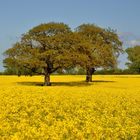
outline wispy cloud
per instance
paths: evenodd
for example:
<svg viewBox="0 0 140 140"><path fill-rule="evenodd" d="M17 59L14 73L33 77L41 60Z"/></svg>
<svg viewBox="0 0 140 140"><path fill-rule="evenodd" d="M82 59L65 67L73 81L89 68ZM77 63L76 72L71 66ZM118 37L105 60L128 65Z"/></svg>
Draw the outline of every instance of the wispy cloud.
<svg viewBox="0 0 140 140"><path fill-rule="evenodd" d="M140 39L136 40L133 40L127 41L127 43L129 46L133 46L140 45Z"/></svg>
<svg viewBox="0 0 140 140"><path fill-rule="evenodd" d="M138 45L140 45L140 36L138 36L130 32L119 32L118 34L120 39L123 43L124 46L128 47L132 47Z"/></svg>

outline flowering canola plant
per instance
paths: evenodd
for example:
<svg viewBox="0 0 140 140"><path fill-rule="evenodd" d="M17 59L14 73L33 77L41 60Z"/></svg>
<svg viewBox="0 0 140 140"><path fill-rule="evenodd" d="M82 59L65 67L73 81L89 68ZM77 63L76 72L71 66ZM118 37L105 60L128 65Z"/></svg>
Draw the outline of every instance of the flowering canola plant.
<svg viewBox="0 0 140 140"><path fill-rule="evenodd" d="M93 76L93 83L88 83L84 82L85 76L52 76L52 86L48 87L40 86L42 85L43 77L39 76L28 77L20 76L22 77L12 76L0 76L0 140L30 140L34 139L38 140L60 140L66 140L64 139L73 140L87 140L112 139L110 140L119 139L130 139L135 140L140 139L140 76L137 75L131 76L126 75L122 76L116 76L118 75L111 76L107 75L103 76Z"/></svg>

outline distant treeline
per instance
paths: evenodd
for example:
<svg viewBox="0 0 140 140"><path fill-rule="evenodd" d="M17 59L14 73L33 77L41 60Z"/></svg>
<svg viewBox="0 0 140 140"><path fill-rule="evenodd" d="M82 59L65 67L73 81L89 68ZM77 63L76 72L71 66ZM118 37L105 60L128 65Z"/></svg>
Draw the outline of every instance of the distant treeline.
<svg viewBox="0 0 140 140"><path fill-rule="evenodd" d="M140 74L139 71L140 70L134 70L136 71L128 69L121 70L123 69L115 69L107 70L101 69L103 70L96 70L94 74L95 75L119 75L134 74ZM84 69L80 68L71 68L69 69L56 71L55 73L52 74L55 75L86 75L86 71ZM6 69L5 71L1 72L0 71L0 75L17 75L19 76L24 75L28 76L27 75L31 76L35 75L39 75L34 73L33 72L28 70L28 71L26 70L18 71L14 69Z"/></svg>

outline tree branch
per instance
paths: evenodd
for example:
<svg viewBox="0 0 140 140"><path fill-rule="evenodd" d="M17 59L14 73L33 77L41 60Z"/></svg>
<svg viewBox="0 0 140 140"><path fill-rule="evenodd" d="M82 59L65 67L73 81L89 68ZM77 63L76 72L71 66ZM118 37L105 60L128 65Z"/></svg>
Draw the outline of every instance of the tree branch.
<svg viewBox="0 0 140 140"><path fill-rule="evenodd" d="M44 73L35 71L32 71L37 74L44 75ZM23 67L27 69L32 70L32 68L27 67L29 66L23 65Z"/></svg>
<svg viewBox="0 0 140 140"><path fill-rule="evenodd" d="M59 66L55 68L50 71L52 73L59 69L60 68L62 67Z"/></svg>

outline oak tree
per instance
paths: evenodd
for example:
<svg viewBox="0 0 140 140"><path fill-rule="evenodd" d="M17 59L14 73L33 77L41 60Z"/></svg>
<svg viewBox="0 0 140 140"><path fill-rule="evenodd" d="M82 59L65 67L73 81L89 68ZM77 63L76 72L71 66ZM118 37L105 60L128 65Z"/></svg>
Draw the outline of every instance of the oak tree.
<svg viewBox="0 0 140 140"><path fill-rule="evenodd" d="M86 81L89 82L93 81L92 80L92 74L95 72L96 68L112 68L116 66L117 64L117 58L122 50L122 42L120 41L118 36L115 31L109 28L110 29L104 29L93 24L83 24L76 28L76 32L78 33L90 43L91 49L87 54L88 58L88 59L87 63L82 66L83 67L85 68L87 73L86 77Z"/></svg>
<svg viewBox="0 0 140 140"><path fill-rule="evenodd" d="M66 34L71 32L70 28L66 24L62 23L56 23L53 22L45 24L41 24L33 28L23 35L20 42L17 42L12 48L8 49L5 53L6 57L4 61L4 64L8 66L13 66L19 69L23 69L24 68L29 69L35 72L36 73L44 75L44 85L51 85L50 80L50 74L54 72L58 69L62 67L65 54L64 53L63 49L65 49L64 45L62 42L63 36L64 38Z"/></svg>

